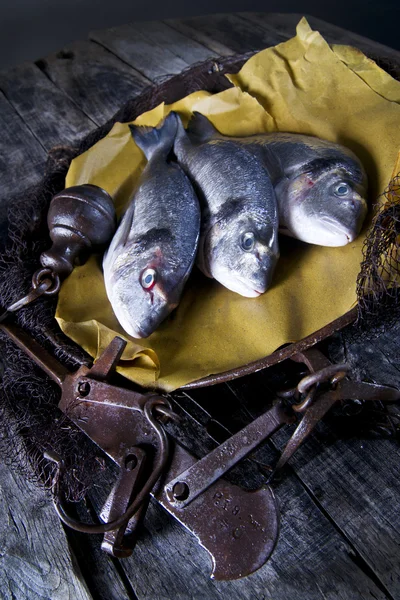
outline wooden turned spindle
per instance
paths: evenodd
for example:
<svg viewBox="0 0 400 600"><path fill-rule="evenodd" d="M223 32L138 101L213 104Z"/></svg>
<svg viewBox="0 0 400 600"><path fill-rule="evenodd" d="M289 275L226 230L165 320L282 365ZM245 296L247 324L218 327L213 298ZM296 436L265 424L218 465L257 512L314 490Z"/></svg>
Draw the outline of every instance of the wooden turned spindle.
<svg viewBox="0 0 400 600"><path fill-rule="evenodd" d="M106 191L99 187L91 184L85 184L67 188L55 195L50 204L48 215L48 225L51 239L53 243L52 247L41 255L40 261L43 266L62 276L68 276L72 271L76 260L82 251L104 246L111 240L116 228L116 217L112 198Z"/></svg>

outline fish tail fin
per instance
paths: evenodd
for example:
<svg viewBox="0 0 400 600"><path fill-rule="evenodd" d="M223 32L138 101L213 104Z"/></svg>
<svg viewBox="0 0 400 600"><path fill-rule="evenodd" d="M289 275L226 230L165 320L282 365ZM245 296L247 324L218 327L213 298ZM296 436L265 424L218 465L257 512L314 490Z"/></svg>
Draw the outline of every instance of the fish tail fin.
<svg viewBox="0 0 400 600"><path fill-rule="evenodd" d="M178 159L182 159L182 154L188 146L191 146L191 142L183 125L182 121L180 117L177 113L173 113L177 116L177 131L175 140L174 145L174 151Z"/></svg>
<svg viewBox="0 0 400 600"><path fill-rule="evenodd" d="M198 112L194 112L187 129L188 134L191 140L198 143L202 143L206 142L212 138L219 137L220 134L207 117Z"/></svg>
<svg viewBox="0 0 400 600"><path fill-rule="evenodd" d="M151 157L156 151L166 157L171 150L177 133L178 125L178 116L175 112L171 112L158 127L152 127L129 125L133 139L146 156L149 161Z"/></svg>

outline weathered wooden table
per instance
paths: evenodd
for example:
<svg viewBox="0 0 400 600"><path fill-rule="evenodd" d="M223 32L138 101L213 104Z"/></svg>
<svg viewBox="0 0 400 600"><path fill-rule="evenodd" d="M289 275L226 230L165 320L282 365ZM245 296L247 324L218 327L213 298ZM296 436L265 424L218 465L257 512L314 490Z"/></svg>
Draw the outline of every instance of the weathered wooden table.
<svg viewBox="0 0 400 600"><path fill-rule="evenodd" d="M275 491L281 507L282 525L279 541L272 559L260 571L241 581L220 583L209 579L210 565L208 556L190 535L156 504L152 502L135 553L130 559L119 561L100 552L100 536L85 536L62 528L48 497L2 464L0 468L0 557L0 595L2 599L71 598L75 599L226 598L320 599L324 598L363 599L400 599L400 480L399 476L400 450L396 441L382 438L363 439L358 435L344 437L325 423L297 454ZM0 73L0 149L1 223L4 232L7 198L41 179L47 152L55 145L73 143L110 118L127 99L140 93L147 86L207 58L247 52L279 43L292 36L300 15L242 13L160 22L139 23L92 33L87 41L77 42L54 55ZM343 351L359 378L399 386L398 329L370 343L346 342L344 349L339 343L338 358ZM330 41L354 44L366 53L400 64L400 53L310 17L310 23ZM218 387L218 394L230 395L230 401L236 408L248 396L263 390L263 374ZM274 438L276 448L283 444L279 435Z"/></svg>

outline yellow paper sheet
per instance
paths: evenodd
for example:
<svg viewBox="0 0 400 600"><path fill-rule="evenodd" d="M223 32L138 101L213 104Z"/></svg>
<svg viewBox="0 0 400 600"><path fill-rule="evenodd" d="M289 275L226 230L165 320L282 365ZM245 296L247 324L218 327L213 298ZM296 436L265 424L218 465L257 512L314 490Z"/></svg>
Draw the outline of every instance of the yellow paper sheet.
<svg viewBox="0 0 400 600"><path fill-rule="evenodd" d="M398 81L394 79L385 71L379 67L374 61L367 57L360 51L352 47L343 45L333 45L332 49L336 56L341 60L373 90L388 100L393 102L400 103L400 86Z"/></svg>
<svg viewBox="0 0 400 600"><path fill-rule="evenodd" d="M83 266L76 268L62 286L56 316L63 331L80 344L94 357L98 357L114 334L123 335L129 342L118 370L127 377L146 387L155 387L169 391L206 375L232 369L267 355L286 342L300 339L325 325L349 310L356 302L355 285L362 254L363 234L356 241L343 248L322 248L281 237L281 256L271 290L257 299L242 298L194 269L178 308L147 340L134 340L125 334L115 319L105 293L100 257L93 257ZM400 144L400 106L397 101L400 84L383 76L381 87L375 63L361 58L358 51L331 49L322 37L302 20L293 39L257 54L246 63L238 75L230 76L236 87L214 95L204 92L197 92L170 106L161 105L139 117L135 123L142 125L157 125L171 109L178 111L186 123L193 111L204 113L223 134L238 136L277 130L312 134L350 147L364 163L370 179L369 201L373 202L388 184ZM142 152L136 147L127 124L117 123L108 136L74 160L68 174L66 186L89 182L103 187L113 196L119 215L130 198L145 162Z"/></svg>

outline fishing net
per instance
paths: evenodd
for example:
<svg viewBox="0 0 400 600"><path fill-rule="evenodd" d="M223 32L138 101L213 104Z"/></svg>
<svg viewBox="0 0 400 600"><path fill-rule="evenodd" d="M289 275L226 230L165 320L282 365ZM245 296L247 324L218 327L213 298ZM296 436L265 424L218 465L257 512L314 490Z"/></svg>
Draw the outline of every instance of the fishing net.
<svg viewBox="0 0 400 600"><path fill-rule="evenodd" d="M378 331L384 325L389 328L399 319L400 296L400 172L389 184L384 194L386 201L378 211L365 240L363 251L363 259L360 272L357 279L357 292L359 312L359 326L371 334Z"/></svg>

